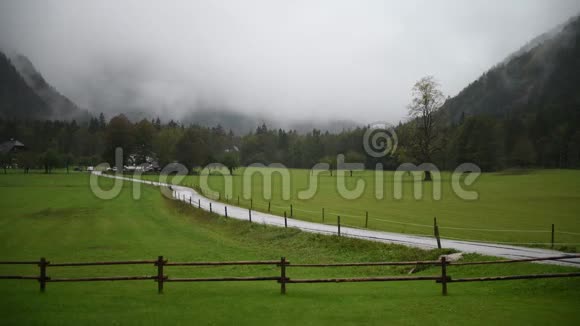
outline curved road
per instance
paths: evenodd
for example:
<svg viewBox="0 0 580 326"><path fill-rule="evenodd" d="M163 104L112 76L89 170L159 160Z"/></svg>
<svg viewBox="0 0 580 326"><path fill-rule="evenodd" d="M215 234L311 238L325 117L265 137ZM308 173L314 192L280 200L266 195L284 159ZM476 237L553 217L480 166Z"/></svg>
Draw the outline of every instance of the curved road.
<svg viewBox="0 0 580 326"><path fill-rule="evenodd" d="M445 248L451 248L466 253L475 253L488 256L493 256L511 259L536 258L565 255L565 253L553 250L523 247L499 244L441 239L441 245ZM101 176L146 184L154 186L162 186L171 187L174 199L181 200L192 205L208 211L211 203L213 213L225 216L226 206L228 217L248 221L250 213L248 209L210 199L201 195L191 188L144 180L109 175L93 172ZM348 227L341 226L341 236L364 239L374 241L398 244L425 249L433 249L437 247L435 239L427 237ZM299 229L308 232L332 235L338 235L337 226L317 223L288 218L287 226ZM251 222L281 227L285 226L283 217L256 211L251 211ZM543 263L571 266L580 268L580 258L571 258L566 260L554 261L539 261Z"/></svg>

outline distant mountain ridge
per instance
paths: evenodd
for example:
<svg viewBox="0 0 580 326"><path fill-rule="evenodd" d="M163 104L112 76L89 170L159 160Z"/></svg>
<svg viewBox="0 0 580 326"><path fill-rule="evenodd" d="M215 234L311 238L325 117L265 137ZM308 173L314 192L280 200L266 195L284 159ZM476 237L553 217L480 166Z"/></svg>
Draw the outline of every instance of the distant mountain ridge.
<svg viewBox="0 0 580 326"><path fill-rule="evenodd" d="M60 119L69 120L76 119L85 120L89 117L88 112L82 110L74 103L69 99L60 93L44 79L42 75L34 66L28 58L21 54L15 54L11 56L11 61L20 74L26 82L29 87L48 105L51 111L50 119Z"/></svg>
<svg viewBox="0 0 580 326"><path fill-rule="evenodd" d="M481 115L499 118L539 115L561 120L576 116L580 106L580 22L580 17L576 16L553 29L533 39L466 87L457 95L447 100L442 109L451 123L456 123L466 117ZM0 117L24 119L69 119L86 120L91 115L79 107L49 84L28 58L20 54L7 56L0 52ZM264 122L271 128L294 129L301 133L316 129L333 132L355 128L363 124L350 121L278 121L274 118L257 114L250 114L228 109L208 107L194 108L176 119L185 124L192 123L207 126L221 125L227 129L231 129L237 134L242 134L252 131ZM153 119L159 115L161 119L167 120L172 117L165 114L136 109L130 112L108 112L109 115L121 113L127 114L132 120ZM90 108L96 116L100 108Z"/></svg>
<svg viewBox="0 0 580 326"><path fill-rule="evenodd" d="M463 116L486 115L497 117L517 116L537 112L550 106L554 109L563 110L577 109L580 104L580 50L580 17L576 16L563 25L536 38L510 56L503 62L492 68L465 88L456 96L447 100L443 107L443 112L447 114L451 122L458 122Z"/></svg>
<svg viewBox="0 0 580 326"><path fill-rule="evenodd" d="M28 85L24 79L5 54L0 51L0 117L6 118L29 119L42 119L51 116L52 113L50 107Z"/></svg>
<svg viewBox="0 0 580 326"><path fill-rule="evenodd" d="M87 120L90 116L87 111L79 109L74 103L54 89L35 68L28 58L21 55L15 55L11 58L0 51L0 117L7 118L48 120L52 119L69 120Z"/></svg>
<svg viewBox="0 0 580 326"><path fill-rule="evenodd" d="M510 54L502 63L503 64L508 62L512 59L529 51L545 42L553 38L563 31L566 25L570 24L576 17L572 17L565 22L540 35L535 37L515 52Z"/></svg>
<svg viewBox="0 0 580 326"><path fill-rule="evenodd" d="M210 127L220 125L227 130L232 130L235 134L242 135L254 131L264 123L271 129L279 129L294 130L301 134L310 132L314 129L335 133L340 131L353 129L363 125L352 121L342 120L313 121L307 120L298 120L280 121L265 115L243 113L225 108L208 108L195 109L184 115L180 120L186 124L196 124Z"/></svg>

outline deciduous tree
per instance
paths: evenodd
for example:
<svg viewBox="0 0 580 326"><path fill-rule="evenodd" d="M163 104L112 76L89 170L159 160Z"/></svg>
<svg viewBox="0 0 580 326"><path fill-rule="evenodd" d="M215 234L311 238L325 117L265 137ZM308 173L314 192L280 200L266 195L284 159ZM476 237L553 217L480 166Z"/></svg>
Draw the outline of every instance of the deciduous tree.
<svg viewBox="0 0 580 326"><path fill-rule="evenodd" d="M418 163L432 163L433 155L439 148L437 146L437 121L439 117L438 113L444 102L444 97L439 85L433 76L426 76L417 81L412 89L412 101L408 108L409 115L412 119L414 129L412 143L412 150L410 151ZM425 171L425 181L431 181L431 171Z"/></svg>

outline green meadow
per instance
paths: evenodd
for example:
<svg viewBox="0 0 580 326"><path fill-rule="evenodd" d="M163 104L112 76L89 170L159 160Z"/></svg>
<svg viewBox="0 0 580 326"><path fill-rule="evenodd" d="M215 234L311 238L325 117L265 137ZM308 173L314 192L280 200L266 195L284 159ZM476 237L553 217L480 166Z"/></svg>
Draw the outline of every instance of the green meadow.
<svg viewBox="0 0 580 326"><path fill-rule="evenodd" d="M465 190L478 192L478 200L463 200L453 191L451 174L445 171L441 175L441 198L437 200L433 198L434 183L423 183L415 188L413 176L405 174L402 180L402 198L396 198L395 193L396 186L394 172L385 171L382 182L376 182L375 171L355 171L352 177L345 176L347 189L355 189L357 182L364 182L365 186L361 196L354 199L346 199L337 191L337 177L322 173L315 182L317 190L310 199L298 199L298 193L310 187L310 171L290 169L290 182L283 182L280 174L272 173L271 192L264 186L262 174L272 172L267 169L256 169L259 173L251 174L251 178L244 180L245 169L237 169L232 178L232 196L226 200L235 203L240 199L240 205L262 211L268 211L268 201L271 213L281 215L285 212L290 216L291 204L294 218L336 225L337 215L341 215L341 223L353 226L395 232L428 235L433 235L433 220L436 216L442 238L512 243L530 246L549 247L551 240L551 225L555 225L555 236L556 248L568 251L580 250L580 170L547 170L511 171L496 173L484 173L471 185L462 185ZM222 201L226 201L224 186L225 178L219 173L214 172L206 178L214 197L219 193ZM200 186L200 176L188 176L180 182L188 186ZM282 184L288 184L289 198L284 200ZM383 198L376 198L376 186L384 188ZM414 192L416 188L422 190L422 197L415 199ZM143 177L156 179L155 175ZM325 211L324 222L322 215L323 207ZM370 215L366 223L366 212ZM251 187L243 186L251 183Z"/></svg>
<svg viewBox="0 0 580 326"><path fill-rule="evenodd" d="M155 281L72 283L48 283L46 293L40 293L38 282L28 280L0 280L0 311L3 325L74 325L113 324L163 325L236 324L242 325L429 324L469 324L577 325L580 320L577 309L580 305L580 279L563 278L496 282L449 284L449 296L442 297L440 286L431 281L392 283L315 284L288 285L288 295L282 296L276 282L208 283L167 283L163 295L157 294ZM0 175L0 260L37 260L42 255L52 262L153 259L161 254L171 261L200 261L278 259L282 256L295 263L370 261L436 259L443 251L426 251L393 245L305 233L292 229L281 229L231 220L203 212L163 197L157 188L144 185L141 199L132 199L132 184L126 183L119 197L105 201L97 198L90 192L87 174L16 174ZM572 213L578 209L567 201L564 192L574 189L573 179L579 174L567 171L547 172L521 176L486 175L478 186L482 188L482 199L474 203L464 203L453 198L434 204L439 210L446 206L448 214L441 214L441 224L451 225L451 211L458 225L491 225L522 228L543 226L541 219L521 225L512 220L504 222L497 216L504 208L523 220L525 214L550 221L549 217L534 211L542 203L553 210L552 218L574 228ZM316 199L303 204L313 208L317 202L356 212L367 207L384 215L403 220L412 214L404 209L416 206L415 222L429 223L431 214L427 202L391 201L383 205L367 198L355 207L335 200L329 188ZM535 264L510 264L504 265L449 267L450 276L483 276L576 271L572 268ZM278 268L265 266L241 267L168 267L165 272L172 277L231 276L277 276ZM408 275L408 267L322 268L320 269L288 269L288 277L310 277ZM48 277L68 277L120 275L154 275L156 267L132 265L65 268L49 268ZM527 204L533 206L524 210L525 203L515 200L526 196L503 191L509 198L483 191L501 188L492 184L496 180L539 196ZM14 274L37 275L37 266L0 266L0 275ZM549 178L553 188L560 190L545 199L540 196L549 192L533 185L538 177ZM432 267L420 271L416 275L437 275L440 268ZM459 210L472 212L472 219L461 220ZM111 187L112 180L100 179L102 187ZM466 260L492 259L467 254ZM491 197L499 201L496 205L486 204ZM483 220L478 224L474 214ZM485 206L488 214L480 211Z"/></svg>

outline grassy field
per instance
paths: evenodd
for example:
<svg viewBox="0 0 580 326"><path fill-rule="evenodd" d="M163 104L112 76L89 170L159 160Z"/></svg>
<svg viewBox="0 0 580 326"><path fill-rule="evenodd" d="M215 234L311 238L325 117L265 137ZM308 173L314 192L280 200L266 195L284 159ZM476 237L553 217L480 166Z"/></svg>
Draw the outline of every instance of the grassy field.
<svg viewBox="0 0 580 326"><path fill-rule="evenodd" d="M433 235L433 218L437 217L442 237L512 243L522 243L529 246L547 246L551 239L551 224L555 224L556 232L555 241L559 243L558 248L571 251L580 250L580 170L551 170L492 173L482 174L475 184L465 188L479 192L479 199L472 201L463 200L453 193L450 173L442 173L442 200L433 200L432 195L432 184L423 184L423 199L414 199L412 176L404 176L403 199L394 199L393 172L385 172L384 199L375 199L375 176L373 171L355 172L353 177L347 177L347 183L351 190L357 180L364 180L366 185L363 195L353 200L342 198L337 191L336 178L326 174L320 175L317 193L309 200L299 200L297 194L309 186L309 170L291 170L291 200L282 200L281 177L274 175L273 180L271 206L272 213L282 215L285 211L289 214L292 203L295 218L322 223L322 208L325 208L325 223L335 224L337 215L341 216L342 223L364 228L366 210L369 215L368 228L395 232ZM254 210L267 211L268 201L265 196L261 177L255 174L252 179L251 195ZM240 196L240 206L249 207L250 203L243 195L243 169L238 169L233 177L233 202ZM218 174L209 176L208 182L212 190L224 193L224 178ZM199 176L187 176L181 183L185 185L199 185ZM154 179L155 175L144 177Z"/></svg>
<svg viewBox="0 0 580 326"><path fill-rule="evenodd" d="M0 310L3 325L38 324L48 325L135 324L269 324L483 324L497 323L577 325L580 320L576 310L580 305L580 279L548 279L540 280L455 284L449 286L450 296L440 296L440 285L430 282L289 285L287 296L280 296L277 283L172 283L166 285L165 295L158 295L153 281L82 283L49 283L46 293L40 295L36 281L0 281ZM85 174L29 175L0 175L0 260L36 260L43 255L53 262L140 259L153 259L161 254L173 261L277 259L284 255L293 263L434 259L441 253L357 240L323 236L223 219L163 198L157 189L145 186L141 200L132 200L130 184L126 186L118 198L104 202L93 196L88 187L88 178ZM453 276L497 275L573 271L569 268L535 264L450 268L449 274ZM111 266L95 268L49 268L49 277L154 274L154 266ZM309 270L289 269L289 277L407 275L407 268L355 268ZM206 276L277 275L277 269L269 267L221 268L216 269L176 267L168 270L170 276ZM37 267L15 266L0 266L0 274L19 273L37 273ZM420 275L438 274L437 267L420 271ZM466 259L477 260L487 258L470 255Z"/></svg>

